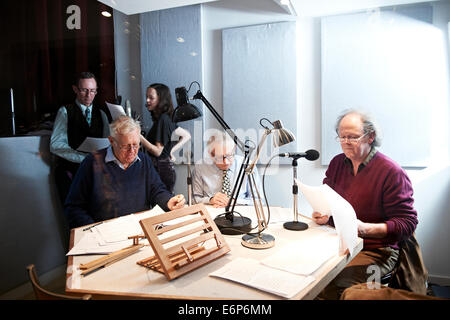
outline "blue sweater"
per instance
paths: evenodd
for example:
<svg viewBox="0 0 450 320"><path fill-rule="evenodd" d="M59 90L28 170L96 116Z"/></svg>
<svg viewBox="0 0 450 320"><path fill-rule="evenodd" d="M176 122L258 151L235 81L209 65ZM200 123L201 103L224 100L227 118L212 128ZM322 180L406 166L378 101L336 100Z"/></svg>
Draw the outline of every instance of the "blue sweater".
<svg viewBox="0 0 450 320"><path fill-rule="evenodd" d="M150 209L157 204L164 210L168 212L167 202L173 195L166 189L154 167L150 158L145 154L139 151L138 155L141 160L134 163L126 170L121 169L115 162L104 163L107 149L103 149L87 156L78 169L65 202L64 209L70 229L88 224Z"/></svg>

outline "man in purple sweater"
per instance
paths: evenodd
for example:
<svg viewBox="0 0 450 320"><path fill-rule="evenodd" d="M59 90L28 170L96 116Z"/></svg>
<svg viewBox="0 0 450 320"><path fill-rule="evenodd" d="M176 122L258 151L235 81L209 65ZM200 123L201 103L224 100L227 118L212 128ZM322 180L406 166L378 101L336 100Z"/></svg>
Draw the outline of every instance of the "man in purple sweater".
<svg viewBox="0 0 450 320"><path fill-rule="evenodd" d="M65 202L65 213L68 219L70 228L73 228L124 215L146 210L158 205L166 211L181 208L185 205L184 195L173 196L166 188L155 169L149 156L139 151L141 126L138 121L126 116L121 116L110 125L111 136L107 137L112 145L107 148L88 155L82 163L75 177Z"/></svg>
<svg viewBox="0 0 450 320"><path fill-rule="evenodd" d="M413 190L409 179L405 171L391 159L377 151L375 147L380 146L380 141L375 124L369 117L361 112L352 110L346 112L338 118L336 126L337 139L340 143L343 153L334 157L330 163L323 182L327 184L350 203L353 207L356 213L358 221L358 235L364 239L364 248L347 266L320 294L318 298L329 299L338 299L344 290L354 284L366 282L375 266L380 272L381 277L393 270L398 259L399 250L398 242L412 235L418 223L417 214L413 207ZM332 219L315 211L312 216L315 222L319 224L333 224Z"/></svg>

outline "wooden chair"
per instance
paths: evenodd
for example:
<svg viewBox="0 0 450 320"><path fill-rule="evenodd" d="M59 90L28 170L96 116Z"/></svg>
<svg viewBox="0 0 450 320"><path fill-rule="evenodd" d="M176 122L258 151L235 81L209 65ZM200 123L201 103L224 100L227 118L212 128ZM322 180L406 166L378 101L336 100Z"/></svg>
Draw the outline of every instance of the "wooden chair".
<svg viewBox="0 0 450 320"><path fill-rule="evenodd" d="M87 300L91 299L91 295L87 294L80 297L70 296L51 292L41 287L35 268L34 264L30 264L32 265L27 266L28 275L34 291L37 300Z"/></svg>

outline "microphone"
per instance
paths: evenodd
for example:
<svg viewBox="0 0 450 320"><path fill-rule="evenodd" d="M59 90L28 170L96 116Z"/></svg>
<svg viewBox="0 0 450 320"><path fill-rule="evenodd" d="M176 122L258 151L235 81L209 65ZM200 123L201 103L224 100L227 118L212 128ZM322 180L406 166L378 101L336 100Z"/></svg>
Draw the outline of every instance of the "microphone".
<svg viewBox="0 0 450 320"><path fill-rule="evenodd" d="M308 150L305 152L301 152L285 153L281 153L277 155L280 157L288 157L297 159L303 157L310 161L313 161L318 159L320 155L318 151L316 150L310 149L312 150Z"/></svg>

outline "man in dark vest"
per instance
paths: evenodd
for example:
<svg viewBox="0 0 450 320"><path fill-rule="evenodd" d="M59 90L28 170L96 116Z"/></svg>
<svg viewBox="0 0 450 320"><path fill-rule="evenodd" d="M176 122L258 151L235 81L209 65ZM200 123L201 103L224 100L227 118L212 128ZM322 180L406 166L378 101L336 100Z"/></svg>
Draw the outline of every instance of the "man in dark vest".
<svg viewBox="0 0 450 320"><path fill-rule="evenodd" d="M50 151L57 156L57 160L55 170L55 177L60 199L63 205L68 193L72 180L76 173L80 164L88 154L77 150L84 140L88 137L104 138L109 135L109 125L107 116L101 109L92 104L98 90L96 78L92 73L86 72L82 72L76 76L75 80L72 86L73 90L76 95L75 103L60 107L56 116L50 143Z"/></svg>

